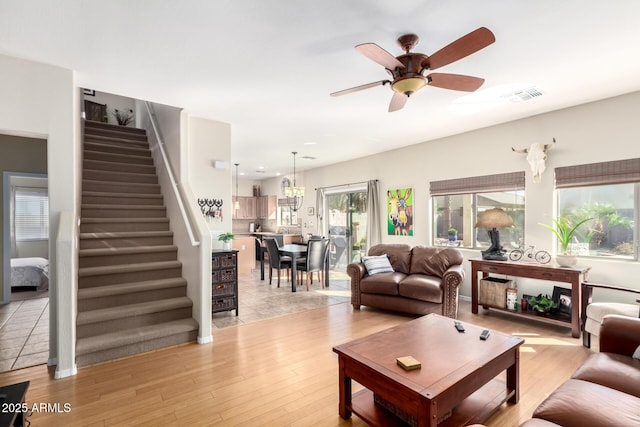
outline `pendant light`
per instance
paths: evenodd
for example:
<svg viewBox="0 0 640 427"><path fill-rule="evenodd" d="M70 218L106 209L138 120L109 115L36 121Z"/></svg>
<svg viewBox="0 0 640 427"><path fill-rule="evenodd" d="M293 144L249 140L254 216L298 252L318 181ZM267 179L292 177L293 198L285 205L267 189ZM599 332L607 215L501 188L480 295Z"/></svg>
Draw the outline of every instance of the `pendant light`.
<svg viewBox="0 0 640 427"><path fill-rule="evenodd" d="M305 189L304 187L298 187L296 184L296 156L297 152L292 152L294 157L293 182L293 186L287 187L285 190L285 195L287 198L287 203L293 211L297 211L301 209L302 206Z"/></svg>

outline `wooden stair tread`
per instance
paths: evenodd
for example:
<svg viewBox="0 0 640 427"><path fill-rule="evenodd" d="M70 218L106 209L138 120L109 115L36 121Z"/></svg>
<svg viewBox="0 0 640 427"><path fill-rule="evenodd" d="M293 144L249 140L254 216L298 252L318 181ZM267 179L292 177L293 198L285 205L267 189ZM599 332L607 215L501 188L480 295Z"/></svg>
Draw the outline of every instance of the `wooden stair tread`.
<svg viewBox="0 0 640 427"><path fill-rule="evenodd" d="M96 223L106 223L110 222L112 223L116 223L139 222L137 223L147 222L168 223L169 219L165 217L157 218L158 217L140 218L104 218L91 218L81 218L81 224Z"/></svg>

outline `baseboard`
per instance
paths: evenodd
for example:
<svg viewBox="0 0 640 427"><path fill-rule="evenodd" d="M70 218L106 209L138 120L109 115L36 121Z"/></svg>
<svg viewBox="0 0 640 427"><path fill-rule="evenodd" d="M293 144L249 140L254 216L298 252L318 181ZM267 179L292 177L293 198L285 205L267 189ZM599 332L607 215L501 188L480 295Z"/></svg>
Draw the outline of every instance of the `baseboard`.
<svg viewBox="0 0 640 427"><path fill-rule="evenodd" d="M209 336L203 337L198 336L197 339L198 344L209 344L213 342L212 337L210 334Z"/></svg>
<svg viewBox="0 0 640 427"><path fill-rule="evenodd" d="M471 302L471 297L467 296L459 295L458 298L460 300Z"/></svg>
<svg viewBox="0 0 640 427"><path fill-rule="evenodd" d="M56 379L60 379L65 378L71 376L75 376L77 373L77 367L74 365L72 368L64 370L56 370L55 373L54 378Z"/></svg>

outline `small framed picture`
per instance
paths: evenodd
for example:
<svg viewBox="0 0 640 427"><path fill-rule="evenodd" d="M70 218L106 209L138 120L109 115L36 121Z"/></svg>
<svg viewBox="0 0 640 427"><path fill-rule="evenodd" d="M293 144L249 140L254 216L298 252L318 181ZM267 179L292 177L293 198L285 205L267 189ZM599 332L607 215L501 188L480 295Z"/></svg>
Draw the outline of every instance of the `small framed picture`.
<svg viewBox="0 0 640 427"><path fill-rule="evenodd" d="M558 304L557 310L560 315L571 317L572 300L571 289L555 286L554 286L552 298L554 302Z"/></svg>
<svg viewBox="0 0 640 427"><path fill-rule="evenodd" d="M307 215L309 216L313 216L314 214L314 208L312 207L308 207L307 210Z"/></svg>
<svg viewBox="0 0 640 427"><path fill-rule="evenodd" d="M84 95L95 96L95 90L89 89L83 89L83 93Z"/></svg>

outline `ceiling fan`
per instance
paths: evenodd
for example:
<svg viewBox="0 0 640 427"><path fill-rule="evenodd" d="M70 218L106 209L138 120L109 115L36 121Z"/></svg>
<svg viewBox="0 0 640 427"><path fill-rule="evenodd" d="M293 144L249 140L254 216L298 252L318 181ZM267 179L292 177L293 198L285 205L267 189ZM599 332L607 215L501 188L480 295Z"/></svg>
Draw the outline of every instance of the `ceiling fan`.
<svg viewBox="0 0 640 427"><path fill-rule="evenodd" d="M434 70L470 55L493 43L495 39L494 35L488 28L480 27L444 47L430 56L420 53L413 53L409 51L417 45L419 38L414 34L407 34L398 38L398 43L406 53L395 57L375 43L366 43L355 46L356 50L375 62L383 66L394 80L387 79L358 86L332 93L331 96L339 96L377 86L389 84L394 93L389 106L389 113L402 109L411 95L425 86L431 86L454 90L473 92L484 83L484 79L470 76L446 73L434 73L426 74L428 70Z"/></svg>

